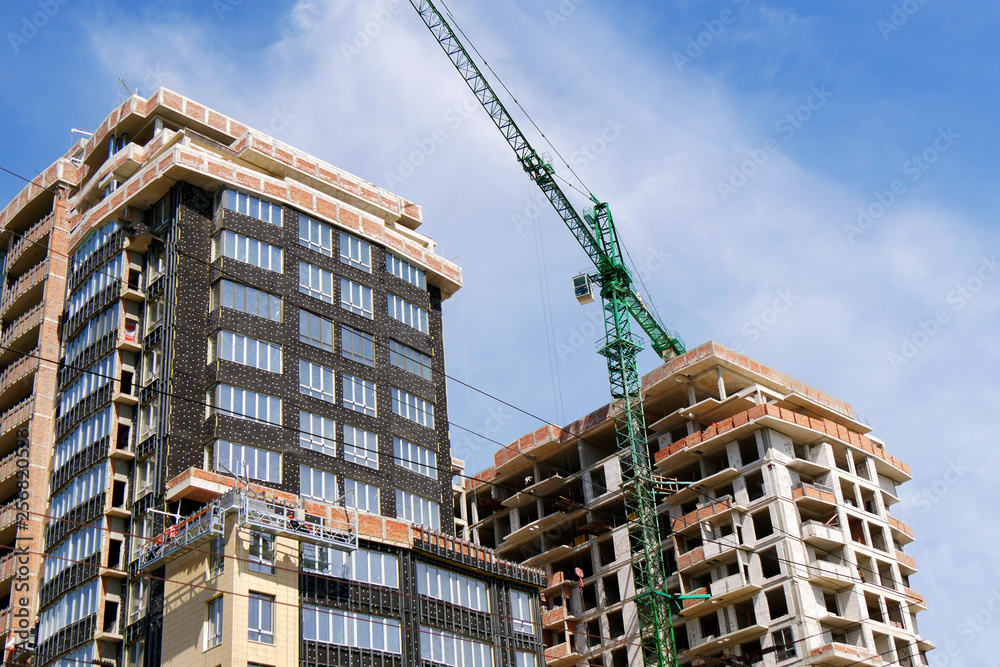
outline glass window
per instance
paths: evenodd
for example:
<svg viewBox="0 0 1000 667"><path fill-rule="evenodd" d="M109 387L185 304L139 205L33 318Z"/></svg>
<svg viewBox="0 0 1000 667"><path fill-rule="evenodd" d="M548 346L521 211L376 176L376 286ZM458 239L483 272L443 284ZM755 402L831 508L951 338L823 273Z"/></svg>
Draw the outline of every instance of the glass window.
<svg viewBox="0 0 1000 667"><path fill-rule="evenodd" d="M352 281L345 278L341 278L341 294L340 303L343 308L351 312L361 315L370 319L373 318L372 293L371 288Z"/></svg>
<svg viewBox="0 0 1000 667"><path fill-rule="evenodd" d="M332 473L300 464L300 493L303 497L307 497L329 503L334 503L338 499L336 476Z"/></svg>
<svg viewBox="0 0 1000 667"><path fill-rule="evenodd" d="M250 366L274 373L281 373L281 346L248 336L220 329L215 336L215 353L218 358Z"/></svg>
<svg viewBox="0 0 1000 667"><path fill-rule="evenodd" d="M300 309L299 328L299 341L330 352L334 352L333 329L333 322L329 319Z"/></svg>
<svg viewBox="0 0 1000 667"><path fill-rule="evenodd" d="M378 469L378 448L377 435L354 426L344 425L344 457L346 461Z"/></svg>
<svg viewBox="0 0 1000 667"><path fill-rule="evenodd" d="M299 381L300 391L305 394L328 402L335 403L335 373L333 369L311 361L299 359Z"/></svg>
<svg viewBox="0 0 1000 667"><path fill-rule="evenodd" d="M275 321L281 321L282 302L281 298L248 286L226 280L222 280L212 288L213 310L219 306L243 312Z"/></svg>
<svg viewBox="0 0 1000 667"><path fill-rule="evenodd" d="M223 536L218 536L213 538L210 544L209 565L209 578L213 578L223 573L225 566L225 542Z"/></svg>
<svg viewBox="0 0 1000 667"><path fill-rule="evenodd" d="M328 226L299 213L299 236L300 244L308 248L328 257L332 257L332 235L333 231L332 227Z"/></svg>
<svg viewBox="0 0 1000 667"><path fill-rule="evenodd" d="M305 604L302 608L303 640L349 646L356 648L401 654L400 620L340 610L331 609Z"/></svg>
<svg viewBox="0 0 1000 667"><path fill-rule="evenodd" d="M256 531L251 531L249 549L249 569L252 571L267 574L274 574L274 560L275 556L274 545L274 536L270 534Z"/></svg>
<svg viewBox="0 0 1000 667"><path fill-rule="evenodd" d="M437 479L437 453L431 449L421 446L398 437L393 437L394 456L396 464L432 478Z"/></svg>
<svg viewBox="0 0 1000 667"><path fill-rule="evenodd" d="M428 311L397 296L391 293L387 293L388 313L392 318L404 323L421 332L427 334L429 333L428 316Z"/></svg>
<svg viewBox="0 0 1000 667"><path fill-rule="evenodd" d="M376 384L372 382L346 374L342 374L343 382L343 406L370 416L376 416Z"/></svg>
<svg viewBox="0 0 1000 667"><path fill-rule="evenodd" d="M352 508L376 514L380 514L379 499L379 490L377 486L369 484L349 478L344 478L345 507Z"/></svg>
<svg viewBox="0 0 1000 667"><path fill-rule="evenodd" d="M396 489L396 517L436 530L440 529L440 515L439 503L400 489Z"/></svg>
<svg viewBox="0 0 1000 667"><path fill-rule="evenodd" d="M426 380L431 380L431 359L429 356L391 339L389 342L390 358L390 363L422 378Z"/></svg>
<svg viewBox="0 0 1000 667"><path fill-rule="evenodd" d="M388 271L394 275L422 289L426 289L426 283L425 272L412 264L404 260L389 252L386 252L386 266Z"/></svg>
<svg viewBox="0 0 1000 667"><path fill-rule="evenodd" d="M223 230L214 240L213 260L222 256L278 273L282 273L282 249L259 240L228 230Z"/></svg>
<svg viewBox="0 0 1000 667"><path fill-rule="evenodd" d="M374 339L373 335L344 325L341 325L342 339L341 345L342 349L342 355L347 358L369 366L375 366L374 345Z"/></svg>
<svg viewBox="0 0 1000 667"><path fill-rule="evenodd" d="M302 569L345 579L395 588L399 588L398 579L398 559L396 555L361 548L349 553L330 547L301 543Z"/></svg>
<svg viewBox="0 0 1000 667"><path fill-rule="evenodd" d="M776 649L775 657L777 661L783 661L797 656L793 630L789 627L785 627L772 633L772 642Z"/></svg>
<svg viewBox="0 0 1000 667"><path fill-rule="evenodd" d="M300 425L299 442L301 447L332 456L336 456L336 437L334 420L323 416L300 410Z"/></svg>
<svg viewBox="0 0 1000 667"><path fill-rule="evenodd" d="M299 290L303 293L328 303L333 303L333 273L303 261L299 261Z"/></svg>
<svg viewBox="0 0 1000 667"><path fill-rule="evenodd" d="M223 206L227 209L232 210L269 223L278 226L282 226L282 208L279 204L273 203L245 193L227 189L223 191L222 196Z"/></svg>
<svg viewBox="0 0 1000 667"><path fill-rule="evenodd" d="M249 616L248 620L249 640L269 644L274 642L273 627L273 620L275 597L254 593L249 594Z"/></svg>
<svg viewBox="0 0 1000 667"><path fill-rule="evenodd" d="M419 594L479 611L489 611L489 603L486 583L478 579L446 569L430 565L422 562L417 562L417 585Z"/></svg>
<svg viewBox="0 0 1000 667"><path fill-rule="evenodd" d="M514 667L538 667L537 654L524 651L515 651L515 663Z"/></svg>
<svg viewBox="0 0 1000 667"><path fill-rule="evenodd" d="M530 634L534 634L532 597L528 593L512 590L510 594L513 628L515 632Z"/></svg>
<svg viewBox="0 0 1000 667"><path fill-rule="evenodd" d="M221 414L229 416L277 426L281 426L281 399L273 396L225 384L218 384L210 394L214 402L210 407Z"/></svg>
<svg viewBox="0 0 1000 667"><path fill-rule="evenodd" d="M220 595L207 603L206 642L206 648L211 648L222 643L223 609L223 599Z"/></svg>
<svg viewBox="0 0 1000 667"><path fill-rule="evenodd" d="M281 483L281 454L277 452L222 440L217 440L213 443L214 453L214 467L216 471L228 474L241 476L245 475L251 478L266 482Z"/></svg>
<svg viewBox="0 0 1000 667"><path fill-rule="evenodd" d="M443 664L449 667L493 667L493 648L491 644L467 638L445 631L422 626L418 626L418 634L420 638L420 655L423 660Z"/></svg>
<svg viewBox="0 0 1000 667"><path fill-rule="evenodd" d="M340 238L340 261L344 263L367 272L371 273L371 247L369 243L341 231Z"/></svg>
<svg viewBox="0 0 1000 667"><path fill-rule="evenodd" d="M434 428L434 404L426 400L397 388L391 388L393 413L429 428Z"/></svg>

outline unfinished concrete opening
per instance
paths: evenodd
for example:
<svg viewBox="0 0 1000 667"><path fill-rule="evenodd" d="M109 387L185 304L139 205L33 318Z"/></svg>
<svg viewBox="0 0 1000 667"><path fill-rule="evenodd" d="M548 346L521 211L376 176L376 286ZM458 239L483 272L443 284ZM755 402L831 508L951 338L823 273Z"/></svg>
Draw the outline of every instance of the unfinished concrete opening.
<svg viewBox="0 0 1000 667"><path fill-rule="evenodd" d="M774 530L771 515L770 508L764 508L764 509L751 515L754 529L755 539L760 540L773 534Z"/></svg>
<svg viewBox="0 0 1000 667"><path fill-rule="evenodd" d="M591 498L599 497L608 491L605 473L603 467L598 467L590 472L591 488Z"/></svg>
<svg viewBox="0 0 1000 667"><path fill-rule="evenodd" d="M715 500L722 500L728 498L735 498L735 493L734 488L732 483L720 487L715 490Z"/></svg>
<svg viewBox="0 0 1000 667"><path fill-rule="evenodd" d="M603 638L599 617L586 622L586 630L585 645L589 647L596 646L600 646L603 642Z"/></svg>
<svg viewBox="0 0 1000 667"><path fill-rule="evenodd" d="M870 523L868 525L870 536L871 534L872 546L877 550L888 553L888 549L887 542L883 528Z"/></svg>
<svg viewBox="0 0 1000 667"><path fill-rule="evenodd" d="M861 491L861 497L862 507L866 512L877 516L879 514L878 509L878 505L875 496L875 492L862 488Z"/></svg>
<svg viewBox="0 0 1000 667"><path fill-rule="evenodd" d="M717 612L713 612L706 615L699 619L700 625L700 633L703 639L708 639L716 637L720 635L720 626Z"/></svg>
<svg viewBox="0 0 1000 667"><path fill-rule="evenodd" d="M746 476L745 480L749 501L753 502L765 496L764 478L760 470L755 472Z"/></svg>
<svg viewBox="0 0 1000 667"><path fill-rule="evenodd" d="M740 602L733 606L733 615L737 626L729 629L731 631L741 630L757 624L756 616L753 599Z"/></svg>
<svg viewBox="0 0 1000 667"><path fill-rule="evenodd" d="M738 445L742 466L746 466L761 459L755 433L738 441Z"/></svg>
<svg viewBox="0 0 1000 667"><path fill-rule="evenodd" d="M832 447L834 455L834 460L837 467L847 473L852 473L851 465L848 459L848 454L845 447L837 445L833 445Z"/></svg>
<svg viewBox="0 0 1000 667"><path fill-rule="evenodd" d="M781 569L776 547L772 547L759 553L759 559L762 575L766 579L781 575Z"/></svg>
<svg viewBox="0 0 1000 667"><path fill-rule="evenodd" d="M609 634L610 638L615 639L622 637L625 633L625 628L622 610L616 610L618 611L609 612L607 615Z"/></svg>
<svg viewBox="0 0 1000 667"><path fill-rule="evenodd" d="M606 604L611 605L615 604L621 601L621 596L618 578L616 574L602 579Z"/></svg>
<svg viewBox="0 0 1000 667"><path fill-rule="evenodd" d="M826 591L822 591L824 606L829 613L836 616L841 616L840 605L838 596L834 593Z"/></svg>
<svg viewBox="0 0 1000 667"><path fill-rule="evenodd" d="M771 620L775 620L789 613L788 605L784 587L780 587L770 590L765 593L768 609L769 616Z"/></svg>
<svg viewBox="0 0 1000 667"><path fill-rule="evenodd" d="M629 667L628 653L627 649L621 648L611 652L612 663L612 667Z"/></svg>
<svg viewBox="0 0 1000 667"><path fill-rule="evenodd" d="M760 652L762 649L760 638L747 642L743 643L739 645L741 657L751 657L751 664L755 664L761 662Z"/></svg>
<svg viewBox="0 0 1000 667"><path fill-rule="evenodd" d="M585 610L589 611L597 608L598 604L598 599L595 585L592 583L584 586L582 592L582 600Z"/></svg>
<svg viewBox="0 0 1000 667"><path fill-rule="evenodd" d="M614 541L611 537L598 543L599 559L602 567L612 564L617 560L617 556Z"/></svg>
<svg viewBox="0 0 1000 667"><path fill-rule="evenodd" d="M722 471L730 467L727 451L723 449L713 454L705 456L702 460L702 464L704 472L704 476L710 476Z"/></svg>
<svg viewBox="0 0 1000 667"><path fill-rule="evenodd" d="M884 622L880 604L879 597L870 593L865 593L865 601L869 620L870 619L880 622Z"/></svg>
<svg viewBox="0 0 1000 667"><path fill-rule="evenodd" d="M900 629L903 629L903 611L899 602L887 598L885 599L887 610L887 614L890 624Z"/></svg>
<svg viewBox="0 0 1000 667"><path fill-rule="evenodd" d="M853 517L849 517L848 522L851 539L855 542L862 544L867 545L867 542L862 521Z"/></svg>
<svg viewBox="0 0 1000 667"><path fill-rule="evenodd" d="M893 576L893 571L891 565L887 563L879 561L876 561L876 565L878 570L880 582L882 586L896 591L896 583Z"/></svg>

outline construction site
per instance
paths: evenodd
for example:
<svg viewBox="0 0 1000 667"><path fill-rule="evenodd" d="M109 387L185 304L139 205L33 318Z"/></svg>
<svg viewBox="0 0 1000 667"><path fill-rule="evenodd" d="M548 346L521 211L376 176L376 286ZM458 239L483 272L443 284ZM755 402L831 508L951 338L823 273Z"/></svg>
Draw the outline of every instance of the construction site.
<svg viewBox="0 0 1000 667"><path fill-rule="evenodd" d="M441 305L462 288L464 270L438 252L419 205L168 88L126 99L0 210L3 275L0 315L0 631L4 665L270 667L433 667L927 666L932 645L917 629L925 599L910 586L918 565L907 552L914 531L891 514L912 474L845 402L713 341L689 349L639 294L608 204L594 197L581 208L562 190L551 158L533 148L452 26L431 1L410 1L446 56L513 151L511 165L533 180L592 264L572 280L577 301L602 310L609 401L564 426L550 423L498 448L486 470L470 470L452 451ZM648 338L661 364L640 376L636 358Z"/></svg>

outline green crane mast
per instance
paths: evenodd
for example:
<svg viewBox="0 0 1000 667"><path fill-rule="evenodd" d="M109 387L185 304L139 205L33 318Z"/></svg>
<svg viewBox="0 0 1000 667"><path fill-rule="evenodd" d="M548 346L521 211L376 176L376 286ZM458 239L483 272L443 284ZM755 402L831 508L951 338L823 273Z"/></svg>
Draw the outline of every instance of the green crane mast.
<svg viewBox="0 0 1000 667"><path fill-rule="evenodd" d="M594 207L579 215L555 180L553 167L533 149L446 20L430 0L409 0L424 22L514 151L522 167L537 184L592 261L597 273L587 276L599 286L603 303L605 338L597 349L607 360L617 441L628 521L643 658L646 664L667 667L678 662L672 639L672 613L681 597L667 594L656 507L656 489L646 442L646 429L636 357L643 344L631 331L630 314L651 339L654 350L666 360L686 351L678 335L663 326L654 311L646 307L635 290L632 277L626 266L609 205L591 196Z"/></svg>

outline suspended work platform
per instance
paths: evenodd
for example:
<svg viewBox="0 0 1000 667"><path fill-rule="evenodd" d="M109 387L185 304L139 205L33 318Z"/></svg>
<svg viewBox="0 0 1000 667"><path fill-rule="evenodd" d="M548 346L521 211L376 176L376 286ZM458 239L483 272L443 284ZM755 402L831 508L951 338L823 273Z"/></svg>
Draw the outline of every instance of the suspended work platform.
<svg viewBox="0 0 1000 667"><path fill-rule="evenodd" d="M253 490L241 489L231 491L213 501L196 513L166 528L164 532L147 541L140 549L137 565L138 572L150 572L224 535L227 515L236 514L239 527L280 536L289 536L301 541L345 551L352 551L358 548L357 511L343 511L344 521L327 521L304 514L302 509L268 499Z"/></svg>

